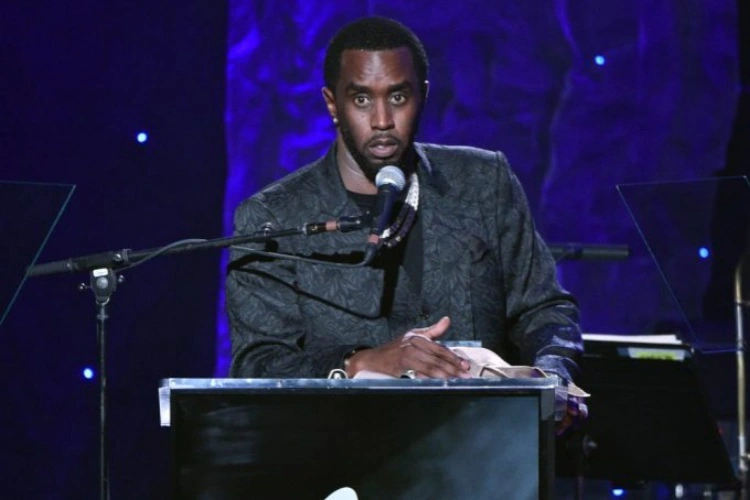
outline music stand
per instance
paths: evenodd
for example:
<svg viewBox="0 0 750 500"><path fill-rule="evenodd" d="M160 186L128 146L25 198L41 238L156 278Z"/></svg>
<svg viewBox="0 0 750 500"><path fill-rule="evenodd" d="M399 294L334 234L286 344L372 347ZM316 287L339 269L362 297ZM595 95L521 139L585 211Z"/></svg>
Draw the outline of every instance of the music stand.
<svg viewBox="0 0 750 500"><path fill-rule="evenodd" d="M579 470L585 477L603 478L627 482L654 481L715 484L737 486L737 477L711 411L695 365L696 356L710 358L722 353L735 353L737 357L739 452L740 483L742 487L745 466L744 421L744 346L740 332L733 331L731 322L716 322L705 314L703 295L712 273L710 244L717 220L710 211L729 194L736 198L740 207L750 207L750 182L744 177L659 182L619 185L618 190L650 254L667 292L656 320L678 335L681 343L639 345L638 336L606 342L586 342L587 352L582 361L582 386L591 392L590 418L578 436L580 440L567 443L578 448Z"/></svg>
<svg viewBox="0 0 750 500"><path fill-rule="evenodd" d="M636 336L629 340L585 341L585 353L580 363L582 375L579 384L593 395L588 402L590 416L582 428L558 443L557 471L560 476L580 476L593 479L607 479L620 486L635 485L651 481L671 483L702 483L728 487L736 486L736 475L714 417L709 407L696 365L693 350L685 344L639 343Z"/></svg>

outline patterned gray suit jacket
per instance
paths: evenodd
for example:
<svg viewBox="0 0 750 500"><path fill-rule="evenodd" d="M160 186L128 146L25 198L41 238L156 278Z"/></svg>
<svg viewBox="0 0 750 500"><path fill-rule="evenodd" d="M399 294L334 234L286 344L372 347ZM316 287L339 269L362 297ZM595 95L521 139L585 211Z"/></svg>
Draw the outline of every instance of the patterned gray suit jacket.
<svg viewBox="0 0 750 500"><path fill-rule="evenodd" d="M532 364L573 379L578 369L574 359L583 351L575 300L557 284L555 263L535 229L521 187L502 153L463 147L418 144L420 191L419 212L422 222L424 248L422 298L424 309L413 326L425 326L448 314L452 325L443 340L477 340L513 363ZM258 257L241 250L233 250L227 279L226 304L231 326L232 356L231 377L324 378L332 369L342 367L343 357L354 348L382 344L405 332L390 330L387 318L380 317L380 300L383 290L383 271L370 267L350 269ZM275 183L243 202L235 212L235 234L250 234L269 222L274 229L296 227L306 222L359 214L360 210L348 197L336 165L334 146L326 156ZM364 249L366 231L280 238L266 249L301 255L355 261Z"/></svg>

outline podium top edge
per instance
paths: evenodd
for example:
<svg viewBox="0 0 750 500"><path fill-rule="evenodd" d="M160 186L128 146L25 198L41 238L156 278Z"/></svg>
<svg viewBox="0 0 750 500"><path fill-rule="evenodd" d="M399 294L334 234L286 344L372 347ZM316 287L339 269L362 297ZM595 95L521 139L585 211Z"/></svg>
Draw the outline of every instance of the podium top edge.
<svg viewBox="0 0 750 500"><path fill-rule="evenodd" d="M232 378L170 378L161 380L160 389L179 390L262 390L285 389L370 389L405 390L443 388L456 390L507 389L542 389L555 388L556 384L554 379L537 378L476 379L450 379L446 380L436 379L254 379Z"/></svg>
<svg viewBox="0 0 750 500"><path fill-rule="evenodd" d="M499 379L451 379L447 380L431 379L252 379L230 378L171 378L161 380L159 391L159 400L161 425L168 428L171 424L171 407L174 396L179 399L180 395L189 397L196 396L221 396L233 394L243 395L317 394L335 395L343 397L356 394L433 394L488 394L505 395L522 394L527 395L536 394L544 401L546 397L553 402L556 380L551 378Z"/></svg>

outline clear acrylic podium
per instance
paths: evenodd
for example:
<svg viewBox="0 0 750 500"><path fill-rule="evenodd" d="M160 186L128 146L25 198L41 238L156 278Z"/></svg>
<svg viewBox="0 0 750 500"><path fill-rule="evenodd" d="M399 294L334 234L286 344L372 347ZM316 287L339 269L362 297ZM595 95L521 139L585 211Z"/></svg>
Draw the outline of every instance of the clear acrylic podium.
<svg viewBox="0 0 750 500"><path fill-rule="evenodd" d="M174 497L182 499L215 498L323 498L341 487L353 487L360 499L383 498L505 498L524 499L551 498L554 469L554 382L541 379L453 380L195 379L163 379L159 393L162 426L171 426L174 466Z"/></svg>

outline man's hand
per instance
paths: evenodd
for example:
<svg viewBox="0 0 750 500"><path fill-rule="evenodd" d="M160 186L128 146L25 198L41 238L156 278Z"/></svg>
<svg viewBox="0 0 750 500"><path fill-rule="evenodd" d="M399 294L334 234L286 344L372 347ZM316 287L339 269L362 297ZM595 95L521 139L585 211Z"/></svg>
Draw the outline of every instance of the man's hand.
<svg viewBox="0 0 750 500"><path fill-rule="evenodd" d="M566 409L566 413L562 420L556 423L556 435L559 436L565 433L569 430L574 430L581 426L581 424L588 418L588 408L584 399L573 396L568 396Z"/></svg>
<svg viewBox="0 0 750 500"><path fill-rule="evenodd" d="M443 335L450 325L449 317L443 317L440 321L426 328L415 329L388 343L378 347L359 351L350 357L347 369L347 375L351 377L361 370L366 370L383 373L396 377L400 377L408 371L413 370L418 378L470 378L469 367L469 362L461 358L445 347L433 341Z"/></svg>

